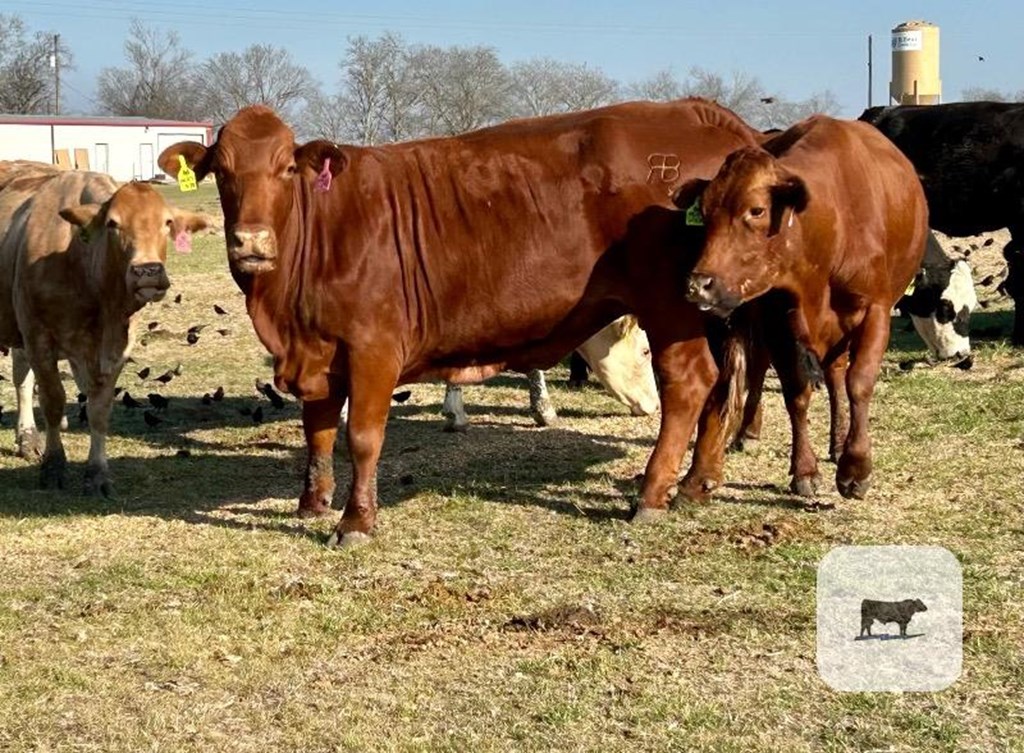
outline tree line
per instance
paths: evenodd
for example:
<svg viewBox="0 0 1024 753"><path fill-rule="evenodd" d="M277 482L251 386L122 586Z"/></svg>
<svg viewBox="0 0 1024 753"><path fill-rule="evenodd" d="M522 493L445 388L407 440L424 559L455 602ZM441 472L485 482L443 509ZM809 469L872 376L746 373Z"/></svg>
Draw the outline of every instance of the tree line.
<svg viewBox="0 0 1024 753"><path fill-rule="evenodd" d="M301 138L324 138L340 142L372 144L436 135L450 135L514 118L581 110L630 99L666 100L684 96L700 96L720 102L760 129L783 128L812 113L838 114L838 99L827 89L796 101L768 89L757 77L736 71L728 76L694 65L682 78L666 68L642 80L624 83L605 74L600 68L542 57L504 64L493 47L412 45L396 33L351 37L339 63L337 87L327 92L283 47L255 43L241 52L219 52L197 62L176 32L153 28L133 19L124 46L124 63L101 70L96 83L95 114L212 121L219 126L245 105L261 103L272 107L293 125ZM30 32L19 17L0 14L0 113L53 113L52 33ZM58 52L62 69L73 67L72 51L62 46ZM971 98L1001 93L975 88L963 92Z"/></svg>

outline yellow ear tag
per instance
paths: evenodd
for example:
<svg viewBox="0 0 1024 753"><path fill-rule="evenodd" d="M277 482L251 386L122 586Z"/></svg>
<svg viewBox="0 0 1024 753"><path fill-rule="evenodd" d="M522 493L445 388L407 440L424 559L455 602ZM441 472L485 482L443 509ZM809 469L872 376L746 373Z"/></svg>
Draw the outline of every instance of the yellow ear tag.
<svg viewBox="0 0 1024 753"><path fill-rule="evenodd" d="M702 214L700 207L700 198L699 196L694 199L694 201L687 209L685 215L685 222L687 226L704 226Z"/></svg>
<svg viewBox="0 0 1024 753"><path fill-rule="evenodd" d="M912 296L914 292L916 285L916 278L911 280L903 294L907 296Z"/></svg>
<svg viewBox="0 0 1024 753"><path fill-rule="evenodd" d="M177 177L179 188L181 192L193 191L197 190L197 181L195 173L187 164L183 155L179 155L179 171Z"/></svg>

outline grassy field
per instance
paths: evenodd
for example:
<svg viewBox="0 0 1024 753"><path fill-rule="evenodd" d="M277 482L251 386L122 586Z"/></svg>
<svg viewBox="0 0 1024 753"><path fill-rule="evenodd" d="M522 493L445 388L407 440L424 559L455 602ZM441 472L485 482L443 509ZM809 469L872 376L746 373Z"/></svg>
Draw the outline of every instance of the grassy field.
<svg viewBox="0 0 1024 753"><path fill-rule="evenodd" d="M657 430L657 418L636 418L599 390L566 391L564 368L549 375L562 423L538 430L527 415L525 380L511 375L465 391L474 426L464 436L441 433L439 385L413 386L411 400L393 409L380 473L382 510L375 543L340 553L322 546L333 521L302 522L293 517L304 456L296 403L276 411L253 387L272 372L227 269L221 235L198 238L192 255L171 258L172 292L142 314L149 330L119 382L137 399L155 391L171 399L161 424L149 428L138 410L115 405L109 451L117 496L109 500L80 497L87 440L68 379L70 488L63 493L37 490L37 467L13 456L13 397L9 359L0 360L3 427L0 442L0 751L640 751L989 751L1024 750L1024 535L1024 355L1003 345L1011 321L997 300L976 318L984 333L973 371L897 365L924 354L901 320L873 409L876 484L864 503L823 495L835 508L812 510L786 494L789 433L776 383L769 381L765 438L757 455L730 455L726 486L709 506L676 509L663 526L631 527L624 518ZM849 694L832 691L818 678L815 662L815 576L818 560L836 544L941 544L957 554L964 572L964 665L960 680L942 693ZM824 451L828 429L823 395L814 400L815 446ZM147 365L155 376L181 363L182 374L165 386L136 376ZM347 486L346 451L337 449L338 489ZM209 186L188 201L215 208ZM185 331L208 324L191 347ZM224 400L202 403L219 386Z"/></svg>

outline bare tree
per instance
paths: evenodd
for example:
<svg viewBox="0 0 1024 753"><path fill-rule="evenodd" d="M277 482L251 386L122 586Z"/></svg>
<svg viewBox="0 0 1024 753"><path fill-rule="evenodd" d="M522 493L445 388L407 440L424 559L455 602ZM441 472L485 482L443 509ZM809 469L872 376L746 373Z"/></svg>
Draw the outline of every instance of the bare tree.
<svg viewBox="0 0 1024 753"><path fill-rule="evenodd" d="M766 96L764 88L758 78L735 70L728 80L720 74L698 67L693 67L683 85L683 94L690 96L698 96L713 100L730 109L744 119L756 123L763 115L761 105Z"/></svg>
<svg viewBox="0 0 1024 753"><path fill-rule="evenodd" d="M374 40L359 36L350 40L346 56L341 65L343 72L343 85L349 113L351 137L359 142L368 144L405 139L415 135L416 110L422 99L422 89L416 78L411 62L411 51L399 35L387 33Z"/></svg>
<svg viewBox="0 0 1024 753"><path fill-rule="evenodd" d="M52 66L53 44L53 34L46 32L37 32L30 36L21 18L15 15L9 16L0 14L0 111L18 114L38 114L54 112L55 100L54 87L55 83ZM61 42L57 50L60 66L64 69L72 68L72 56L69 48Z"/></svg>
<svg viewBox="0 0 1024 753"><path fill-rule="evenodd" d="M457 47L443 48L431 46L415 49L410 56L415 84L421 92L420 109L423 117L422 132L429 134L456 134L494 123L508 116L509 73L500 62L493 48L483 47Z"/></svg>
<svg viewBox="0 0 1024 753"><path fill-rule="evenodd" d="M325 139L336 143L349 139L352 130L350 121L354 108L344 95L338 94L328 96L318 91L308 98L306 106L297 119L296 126L297 133L302 140L317 139Z"/></svg>
<svg viewBox="0 0 1024 753"><path fill-rule="evenodd" d="M827 89L812 94L804 100L792 101L780 96L766 97L761 100L762 107L760 113L750 120L754 125L762 129L777 128L785 128L814 114L821 114L836 116L841 110L841 106L834 93Z"/></svg>
<svg viewBox="0 0 1024 753"><path fill-rule="evenodd" d="M656 101L670 101L684 96L686 88L670 69L662 69L650 77L630 85L626 90L629 97L637 99Z"/></svg>
<svg viewBox="0 0 1024 753"><path fill-rule="evenodd" d="M217 53L202 64L199 79L203 92L202 100L204 112L216 122L222 123L229 119L241 108L253 104L264 104L274 109L286 120L293 119L297 107L316 92L317 88L313 78L305 68L294 63L289 52L284 48L258 44L249 47L241 53Z"/></svg>
<svg viewBox="0 0 1024 753"><path fill-rule="evenodd" d="M130 28L130 36L124 43L125 58L129 66L122 68L107 67L100 72L97 85L97 99L104 112L119 115L180 119L197 119L200 115L200 106L191 93L194 71L190 52L182 47L176 31L165 32L146 27L137 19L133 19Z"/></svg>
<svg viewBox="0 0 1024 753"><path fill-rule="evenodd" d="M1017 92L1017 95L995 89L978 86L972 86L962 90L961 95L961 100L966 102L977 101L990 101L997 102L1024 101L1024 90Z"/></svg>
<svg viewBox="0 0 1024 753"><path fill-rule="evenodd" d="M593 108L614 101L619 91L619 84L600 70L583 65L565 63L549 58L536 58L514 64L509 73L510 77L511 113L520 116L535 116Z"/></svg>

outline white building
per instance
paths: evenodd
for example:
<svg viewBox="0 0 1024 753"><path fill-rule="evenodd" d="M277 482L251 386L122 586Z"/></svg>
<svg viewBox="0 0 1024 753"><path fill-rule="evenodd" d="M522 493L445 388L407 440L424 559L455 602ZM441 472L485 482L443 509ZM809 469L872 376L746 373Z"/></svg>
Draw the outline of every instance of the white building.
<svg viewBox="0 0 1024 753"><path fill-rule="evenodd" d="M185 122L136 117L0 115L0 160L24 159L107 173L120 182L135 179L147 180L162 172L155 161L163 149L179 141L192 140L208 145L213 142L213 124L208 122Z"/></svg>

